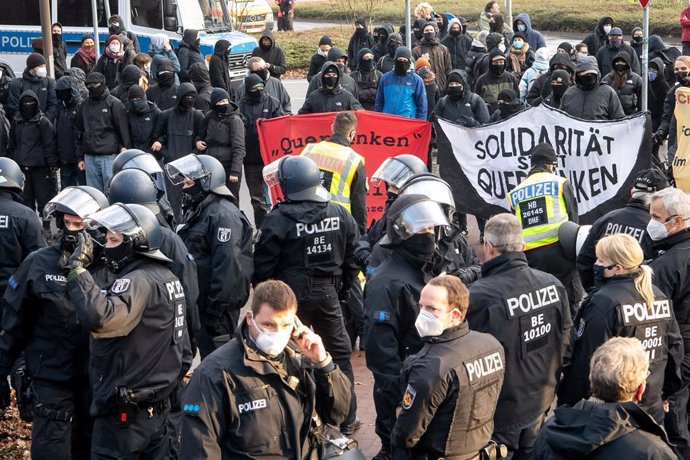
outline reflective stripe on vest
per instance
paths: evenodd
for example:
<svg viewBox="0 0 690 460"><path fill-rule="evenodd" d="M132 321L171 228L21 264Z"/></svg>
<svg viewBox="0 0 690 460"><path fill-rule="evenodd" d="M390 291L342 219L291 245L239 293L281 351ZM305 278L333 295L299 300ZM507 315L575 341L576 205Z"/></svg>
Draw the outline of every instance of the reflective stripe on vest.
<svg viewBox="0 0 690 460"><path fill-rule="evenodd" d="M525 251L558 242L558 231L561 224L569 219L563 194L563 184L567 180L557 175L545 172L541 172L530 175L509 194L511 206L515 211L516 216L522 225Z"/></svg>
<svg viewBox="0 0 690 460"><path fill-rule="evenodd" d="M308 144L301 154L315 161L322 173L322 183L328 190L332 197L331 201L341 205L351 212L351 186L354 176L361 161L363 163L364 159L350 148L332 142L325 141L314 144Z"/></svg>

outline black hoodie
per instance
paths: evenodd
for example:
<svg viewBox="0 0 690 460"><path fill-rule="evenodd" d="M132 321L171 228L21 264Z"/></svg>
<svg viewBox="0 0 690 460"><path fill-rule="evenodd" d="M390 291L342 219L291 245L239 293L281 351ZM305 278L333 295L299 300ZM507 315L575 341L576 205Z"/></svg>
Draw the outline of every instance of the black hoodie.
<svg viewBox="0 0 690 460"><path fill-rule="evenodd" d="M124 35L129 39L131 43L131 47L135 53L140 53L140 48L138 40L134 33L125 29L125 26L121 16L117 15L112 15L111 19L117 20L119 23L119 29L120 27L119 35ZM110 32L110 30L108 35L112 35Z"/></svg>
<svg viewBox="0 0 690 460"><path fill-rule="evenodd" d="M60 78L56 84L56 92L67 91L71 93L72 99L68 102L58 101L56 121L55 125L57 136L57 148L61 166L64 165L76 164L79 160L76 155L77 143L77 131L76 126L77 110L79 105L82 101L82 96L74 77L67 75Z"/></svg>
<svg viewBox="0 0 690 460"><path fill-rule="evenodd" d="M231 111L221 116L211 110L206 114L201 127L194 141L204 141L208 147L201 153L213 156L221 162L227 174L241 177L243 161L246 154L245 149L245 127L237 109L238 105L231 101L229 105Z"/></svg>
<svg viewBox="0 0 690 460"><path fill-rule="evenodd" d="M658 70L657 78L653 81L649 80L648 107L651 112L652 118L652 131L655 132L661 123L661 119L664 112L664 103L666 95L670 88L669 82L666 80L665 73L665 66L661 58L657 57L650 61L650 68L654 63Z"/></svg>
<svg viewBox="0 0 690 460"><path fill-rule="evenodd" d="M163 148L159 154L163 157L165 163L178 159L194 151L194 142L200 131L204 118L203 112L194 108L184 109L180 104L184 96L191 93L196 93L194 86L190 83L183 83L179 85L177 92L177 102L175 107L165 110L160 116L158 125L156 128L155 140L162 144Z"/></svg>
<svg viewBox="0 0 690 460"><path fill-rule="evenodd" d="M298 113L319 113L354 110L361 110L362 107L360 103L350 92L343 89L339 83L342 76L342 74L338 66L333 62L328 61L323 66L320 74L321 84L320 88L308 95L302 107ZM338 76L338 81L333 89L326 89L323 80L325 74L334 69Z"/></svg>
<svg viewBox="0 0 690 460"><path fill-rule="evenodd" d="M286 61L286 57L283 49L275 45L275 40L272 33L269 29L263 31L259 40L259 46L255 47L252 52L252 56L261 57L266 63L270 64L269 71L272 77L280 79L287 69ZM268 38L272 43L268 49L263 49L261 46L261 42L263 38Z"/></svg>
<svg viewBox="0 0 690 460"><path fill-rule="evenodd" d="M221 39L214 46L214 53L211 58L209 64L209 73L211 86L215 88L220 88L225 90L231 95L231 82L229 74L229 70L228 51L231 47L231 43L227 40Z"/></svg>
<svg viewBox="0 0 690 460"><path fill-rule="evenodd" d="M127 108L128 104L127 94L130 87L139 83L142 75L141 69L135 65L132 64L125 66L119 78L119 83L117 87L111 91L111 95L117 98L124 103Z"/></svg>
<svg viewBox="0 0 690 460"><path fill-rule="evenodd" d="M27 120L23 118L19 109L15 114L12 121L7 151L7 156L12 159L21 167L58 167L58 158L55 140L55 131L53 125L41 111L38 98L32 90L25 90L19 98L19 105L26 98L33 99L36 103L36 111L33 117Z"/></svg>
<svg viewBox="0 0 690 460"><path fill-rule="evenodd" d="M352 70L356 70L358 63L358 59L357 59L360 49L365 48L371 49L375 44L373 36L368 32L365 19L359 17L354 23L363 25L365 29L356 29L349 41L347 51L347 65ZM357 30L362 30L365 32L357 32Z"/></svg>
<svg viewBox="0 0 690 460"><path fill-rule="evenodd" d="M603 16L599 21L592 34L586 37L583 41L587 46L589 55L595 56L600 48L607 45L607 34L603 31L604 22L608 20L613 28L614 22L612 18L607 16Z"/></svg>
<svg viewBox="0 0 690 460"><path fill-rule="evenodd" d="M449 80L458 80L463 85L464 89L462 97L456 100L450 99L447 95L441 98L434 109L434 114L436 118L444 119L468 127L483 125L489 122L489 114L487 106L481 97L473 93L464 73L459 70L453 70L449 76ZM448 86L444 89L447 93Z"/></svg>
<svg viewBox="0 0 690 460"><path fill-rule="evenodd" d="M245 80L245 96L238 102L238 110L244 116L245 132L245 145L246 155L244 160L245 164L258 165L264 165L260 152L256 121L260 119L269 119L278 117L285 114L278 99L270 95L264 90L259 100L255 100L247 97L248 87L256 82L256 78L261 78L256 75L252 83L250 75Z"/></svg>
<svg viewBox="0 0 690 460"><path fill-rule="evenodd" d="M172 78L170 86L162 86L160 82L153 86L149 87L146 93L148 100L155 103L162 111L175 107L177 103L177 92L178 86ZM167 58L161 58L157 70L158 72L165 71L174 72L174 67L172 61Z"/></svg>
<svg viewBox="0 0 690 460"><path fill-rule="evenodd" d="M154 141L155 130L162 113L155 103L147 100L144 109L140 111L130 103L128 110L128 117L132 146L133 149L138 149L152 154L151 146ZM142 88L132 87L128 93L128 98L134 94L141 96L143 92Z"/></svg>
<svg viewBox="0 0 690 460"><path fill-rule="evenodd" d="M570 73L572 82L574 82L575 64L566 53L556 53L551 59L549 63L549 71L536 78L529 90L526 100L528 104L533 105L537 98L545 99L547 97L551 94L551 86L550 84L552 71L557 70L555 66L564 67Z"/></svg>
<svg viewBox="0 0 690 460"><path fill-rule="evenodd" d="M193 64L200 62L205 64L203 55L196 43L196 39L198 35L198 31L194 29L186 29L183 34L183 38L179 43L179 47L177 55L180 65L180 72L179 76L181 82L189 82L189 70Z"/></svg>
<svg viewBox="0 0 690 460"><path fill-rule="evenodd" d="M210 100L213 89L212 84L211 86L209 71L204 63L194 63L189 70L189 77L197 92L197 96L194 107L206 114L211 110L211 104Z"/></svg>
<svg viewBox="0 0 690 460"><path fill-rule="evenodd" d="M374 55L375 62L378 62L380 59L388 54L388 47L387 49L388 40L391 34L394 33L394 27L390 24L385 24L378 29L378 39L375 44L371 50ZM384 37L382 42L382 36Z"/></svg>
<svg viewBox="0 0 690 460"><path fill-rule="evenodd" d="M403 39L400 33L391 33L388 37L386 44L386 53L378 61L376 65L377 70L384 74L388 72L393 70L395 66L394 53L392 56L388 48L391 43L396 43L402 47Z"/></svg>

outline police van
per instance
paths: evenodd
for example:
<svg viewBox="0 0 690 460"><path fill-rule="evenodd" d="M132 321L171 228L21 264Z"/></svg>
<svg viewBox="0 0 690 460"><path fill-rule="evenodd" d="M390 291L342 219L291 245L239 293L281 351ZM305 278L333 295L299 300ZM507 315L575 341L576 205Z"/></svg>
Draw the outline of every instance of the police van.
<svg viewBox="0 0 690 460"><path fill-rule="evenodd" d="M257 42L255 38L233 29L232 23L231 8L226 0L51 0L53 22L60 22L63 27L63 37L68 53L67 61L68 67L73 54L81 46L80 38L86 34L93 34L92 1L96 4L101 54L108 35L107 25L108 15L117 14L122 17L126 30L131 31L137 36L141 52L146 53L149 48L151 37L159 33L166 33L170 38L174 48L178 48L184 29L195 29L200 31L200 49L208 62L213 53L215 43L223 38L231 43L231 52L229 64L231 78L236 85L247 75L247 62ZM0 0L0 64L9 65L17 75L21 75L25 67L26 58L32 51L31 43L33 39L41 37L40 18L38 1Z"/></svg>

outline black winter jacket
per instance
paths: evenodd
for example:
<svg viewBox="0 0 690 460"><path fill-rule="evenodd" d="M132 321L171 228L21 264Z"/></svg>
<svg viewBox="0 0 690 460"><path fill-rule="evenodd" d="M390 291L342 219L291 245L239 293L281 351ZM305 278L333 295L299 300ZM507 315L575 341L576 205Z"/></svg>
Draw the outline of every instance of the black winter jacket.
<svg viewBox="0 0 690 460"><path fill-rule="evenodd" d="M360 70L356 70L352 72L351 76L357 84L358 88L358 99L364 109L373 111L375 103L376 95L378 84L383 75L380 71L374 69L370 71L366 72Z"/></svg>
<svg viewBox="0 0 690 460"><path fill-rule="evenodd" d="M56 141L60 164L65 165L76 164L79 160L76 154L77 148L77 118L78 108L82 101L82 97L79 89L73 77L67 76L60 79L56 84L56 90L71 90L72 99L69 103L65 104L61 101L58 102L55 124L55 128L57 137Z"/></svg>
<svg viewBox="0 0 690 460"><path fill-rule="evenodd" d="M151 101L147 101L146 111L141 112L135 111L132 107L128 110L128 117L132 147L152 154L151 146L155 139L155 130L162 113L160 109Z"/></svg>
<svg viewBox="0 0 690 460"><path fill-rule="evenodd" d="M264 92L260 101L256 102L245 97L238 103L238 111L242 114L245 127L245 147L246 155L244 159L244 164L257 165L264 165L260 150L256 121L260 119L266 119L275 118L284 115L280 102L274 97L269 95Z"/></svg>
<svg viewBox="0 0 690 460"><path fill-rule="evenodd" d="M7 152L7 156L12 159L21 167L58 167L59 161L55 140L55 131L53 124L38 109L36 114L30 120L24 120L19 111L15 114L11 126ZM20 101L25 97L35 99L38 108L38 99L33 91L25 90L20 97Z"/></svg>
<svg viewBox="0 0 690 460"><path fill-rule="evenodd" d="M122 60L114 60L108 57L105 53L100 56L92 72L97 72L103 74L106 79L106 86L112 91L118 84L118 80L125 67L129 64L131 64L135 55L134 50L125 50L124 55Z"/></svg>
<svg viewBox="0 0 690 460"><path fill-rule="evenodd" d="M85 154L98 155L110 155L119 153L122 148L130 148L131 144L127 114L124 104L114 97L110 95L106 89L104 95L97 99L89 97L82 102L77 112L77 148L77 157L81 160Z"/></svg>
<svg viewBox="0 0 690 460"><path fill-rule="evenodd" d="M588 52L590 56L596 56L599 49L603 47L607 46L607 34L603 28L605 22L610 22L613 27L614 22L611 17L603 16L598 22L592 34L588 35L583 41L587 46Z"/></svg>
<svg viewBox="0 0 690 460"><path fill-rule="evenodd" d="M612 70L609 74L605 75L602 79L602 83L612 87L617 94L621 103L623 110L626 115L630 115L639 111L641 107L641 97L643 82L641 77L636 73L629 70L625 84L619 88L613 88L613 82L615 81L616 71ZM630 66L629 56L625 52L621 52L616 55L614 59L623 59Z"/></svg>
<svg viewBox="0 0 690 460"><path fill-rule="evenodd" d="M210 81L209 71L204 63L195 63L190 67L188 74L190 80L197 92L197 96L195 101L194 108L199 110L206 114L211 110L211 105L210 101L213 88ZM231 99L233 99L231 91L230 93Z"/></svg>
<svg viewBox="0 0 690 460"><path fill-rule="evenodd" d="M447 96L441 98L434 109L434 114L436 118L444 119L468 127L480 126L489 122L489 113L486 104L482 98L476 94L472 92L464 77L463 72L455 70L450 73L459 75L465 90L461 99L457 100L453 100Z"/></svg>
<svg viewBox="0 0 690 460"><path fill-rule="evenodd" d="M237 110L238 106L234 102L230 102L231 112L221 117L213 111L206 114L195 141L204 141L208 147L202 153L213 156L221 162L229 175L241 176L245 154L245 127L240 115Z"/></svg>
<svg viewBox="0 0 690 460"><path fill-rule="evenodd" d="M195 39L198 33L195 29L186 29L183 34L183 38L179 43L179 48L177 54L181 69L179 75L181 82L188 82L190 81L188 73L192 65L198 62L202 63L206 65L204 57L199 48L195 43Z"/></svg>
<svg viewBox="0 0 690 460"><path fill-rule="evenodd" d="M652 131L655 132L660 126L664 112L664 103L666 95L670 88L669 82L666 80L665 73L665 66L662 61L662 59L657 57L650 61L652 63L656 63L658 70L658 75L654 81L649 81L648 102L648 107L651 113L652 121Z"/></svg>
<svg viewBox="0 0 690 460"><path fill-rule="evenodd" d="M452 69L458 69L465 70L467 54L472 46L472 37L466 34L461 34L456 37L449 35L444 38L441 42L441 44L447 47L451 57Z"/></svg>
<svg viewBox="0 0 690 460"><path fill-rule="evenodd" d="M351 37L348 44L347 53L347 65L352 70L356 70L358 65L358 57L359 51L363 48L367 48L371 50L374 47L375 43L373 36L368 33L363 37L358 36L356 32Z"/></svg>
<svg viewBox="0 0 690 460"><path fill-rule="evenodd" d="M224 89L231 95L231 82L229 72L229 65L227 52L230 48L230 42L226 40L219 40L214 47L214 52L209 62L209 73L211 86Z"/></svg>
<svg viewBox="0 0 690 460"><path fill-rule="evenodd" d="M532 84L528 91L526 102L532 106L537 105L533 102L540 96L543 100L551 94L551 84L550 86L551 73L556 70L556 66L564 67L569 71L571 75L575 75L575 65L568 55L564 53L558 53L553 56L549 62L549 71L537 77Z"/></svg>
<svg viewBox="0 0 690 460"><path fill-rule="evenodd" d="M308 95L302 107L299 111L298 114L311 113L319 113L354 110L361 110L362 106L352 93L343 89L339 82L334 89L326 89L323 83L323 76L327 69L331 67L335 68L342 79L342 74L336 64L332 62L328 62L322 67L321 78L321 87L312 93Z"/></svg>
<svg viewBox="0 0 690 460"><path fill-rule="evenodd" d="M21 77L13 80L10 84L8 92L8 99L5 109L9 120L11 120L19 107L19 99L22 93L27 90L32 90L38 98L41 112L52 121L56 117L57 103L55 88L55 81L52 77L39 78L30 74L26 68Z"/></svg>
<svg viewBox="0 0 690 460"><path fill-rule="evenodd" d="M600 48L596 55L597 60L600 72L600 75L605 75L611 72L612 68L612 63L615 57L620 52L626 52L630 58L630 67L632 71L639 75L640 73L640 61L634 49L624 42L623 42L618 50L614 50L608 45Z"/></svg>
<svg viewBox="0 0 690 460"><path fill-rule="evenodd" d="M252 52L252 56L262 58L266 63L270 64L269 71L272 77L280 79L287 69L286 58L285 54L282 48L276 46L273 34L268 28L262 32L259 42L264 38L269 38L271 41L271 46L267 49L263 49L260 45L254 48Z"/></svg>
<svg viewBox="0 0 690 460"><path fill-rule="evenodd" d="M180 106L183 96L193 91L193 85L190 83L183 83L178 87L177 100L177 105L173 108L168 109L162 112L154 136L156 141L160 142L164 146L159 154L166 163L182 157L194 151L194 142L200 130L204 119L204 115L201 111L194 108L186 110Z"/></svg>

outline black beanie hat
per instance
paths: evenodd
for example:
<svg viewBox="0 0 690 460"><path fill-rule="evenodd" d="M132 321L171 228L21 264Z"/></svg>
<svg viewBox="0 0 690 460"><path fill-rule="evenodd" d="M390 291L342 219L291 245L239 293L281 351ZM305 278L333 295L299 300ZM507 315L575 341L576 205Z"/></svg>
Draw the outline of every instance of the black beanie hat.
<svg viewBox="0 0 690 460"><path fill-rule="evenodd" d="M245 88L245 92L248 92L257 85L261 85L265 87L265 83L261 78L261 77L255 74L250 74L248 75L247 75L244 82Z"/></svg>
<svg viewBox="0 0 690 460"><path fill-rule="evenodd" d="M532 166L539 165L548 165L557 163L557 157L553 148L550 144L546 143L540 143L534 147L530 157L530 161Z"/></svg>
<svg viewBox="0 0 690 460"><path fill-rule="evenodd" d="M227 91L221 88L214 88L211 94L210 101L210 102L212 106L216 104L219 101L223 99L230 99L230 97Z"/></svg>
<svg viewBox="0 0 690 460"><path fill-rule="evenodd" d="M28 69L32 69L37 67L41 65L45 65L48 63L47 62L43 55L42 55L38 53L32 53L27 57L26 62L26 66Z"/></svg>
<svg viewBox="0 0 690 460"><path fill-rule="evenodd" d="M326 45L333 46L331 38L327 36L322 36L319 42L319 46L324 45Z"/></svg>

